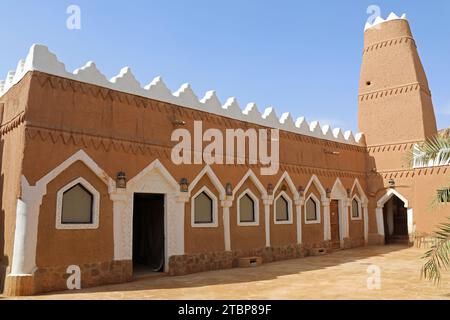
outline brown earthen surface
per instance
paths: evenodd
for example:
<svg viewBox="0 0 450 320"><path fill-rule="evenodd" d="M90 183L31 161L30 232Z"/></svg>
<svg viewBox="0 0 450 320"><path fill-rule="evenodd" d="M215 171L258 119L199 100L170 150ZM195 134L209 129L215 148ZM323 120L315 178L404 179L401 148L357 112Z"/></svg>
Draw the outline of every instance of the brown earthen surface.
<svg viewBox="0 0 450 320"><path fill-rule="evenodd" d="M403 246L378 246L339 251L329 255L283 261L264 264L260 267L249 270L237 268L176 277L166 277L150 278L123 284L87 289L76 292L66 292L37 296L31 299L227 299L388 299L450 299L450 273L445 274L441 286L438 287L427 281L420 279L420 269L423 262L420 258L424 250L413 247L407 248ZM370 290L367 286L368 273L367 268L372 265L379 266L381 271L381 288Z"/></svg>

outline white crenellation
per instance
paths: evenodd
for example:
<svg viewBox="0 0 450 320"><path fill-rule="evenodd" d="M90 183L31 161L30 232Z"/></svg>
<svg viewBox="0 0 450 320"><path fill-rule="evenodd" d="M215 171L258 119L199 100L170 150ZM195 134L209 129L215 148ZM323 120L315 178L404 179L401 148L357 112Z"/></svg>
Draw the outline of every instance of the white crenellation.
<svg viewBox="0 0 450 320"><path fill-rule="evenodd" d="M224 105L222 107L222 112L221 114L227 117L240 120L243 118L241 109L236 98L235 97L232 97L228 98Z"/></svg>
<svg viewBox="0 0 450 320"><path fill-rule="evenodd" d="M171 104L174 100L173 96L170 90L168 89L163 80L162 77L158 76L159 77L154 78L151 83L144 87L144 88L146 92L146 97L156 100L170 102Z"/></svg>
<svg viewBox="0 0 450 320"><path fill-rule="evenodd" d="M81 81L83 79L92 79L93 83L94 81L98 84L102 86L107 86L109 81L108 80L97 68L94 62L90 61L89 62L85 64L86 65L76 70L72 73Z"/></svg>
<svg viewBox="0 0 450 320"><path fill-rule="evenodd" d="M90 61L80 68L76 69L73 73L66 71L65 65L58 60L55 54L51 53L46 46L34 44L30 49L26 59L20 60L15 71L8 72L5 80L0 80L0 97L4 94L14 85L19 82L28 71L38 71L57 76L95 85L122 92L136 95L193 109L204 111L226 117L295 133L348 144L359 145L365 145L364 135L360 133L354 136L351 131L346 131L344 135L340 128L332 129L328 124L322 127L316 120L309 124L303 116L294 121L290 113L283 113L279 119L273 107L266 108L262 114L255 103L249 103L242 111L235 97L231 97L222 105L214 91L208 91L200 101L189 84L183 84L180 89L173 93L169 90L161 77L154 78L151 83L143 87L133 74L129 67L122 68L118 75L109 80L97 68L94 62ZM386 21L399 18L391 14ZM381 18L375 21L381 23ZM403 15L400 19L406 19Z"/></svg>
<svg viewBox="0 0 450 320"><path fill-rule="evenodd" d="M257 103L248 103L246 107L242 112L243 116L243 120L248 122L257 123L261 121L262 117L262 115L259 110L256 104Z"/></svg>
<svg viewBox="0 0 450 320"><path fill-rule="evenodd" d="M312 121L310 124L310 132L312 136L320 138L320 137L324 137L323 131L321 127L319 122L317 121Z"/></svg>
<svg viewBox="0 0 450 320"><path fill-rule="evenodd" d="M335 139L339 141L339 140L344 139L345 139L345 137L340 128L336 128L332 130L333 135Z"/></svg>
<svg viewBox="0 0 450 320"><path fill-rule="evenodd" d="M267 126L275 128L280 128L280 123L276 114L274 107L269 107L264 110L262 117L262 118L266 122L260 122L263 123Z"/></svg>
<svg viewBox="0 0 450 320"><path fill-rule="evenodd" d="M282 114L279 121L282 129L287 131L296 132L297 130L296 126L290 113L288 112Z"/></svg>
<svg viewBox="0 0 450 320"><path fill-rule="evenodd" d="M222 105L214 90L209 90L211 91L206 92L204 96L200 101L200 102L203 106L204 111L216 114L220 113L222 108Z"/></svg>
<svg viewBox="0 0 450 320"><path fill-rule="evenodd" d="M182 105L183 106L190 106L196 108L200 108L200 102L198 98L193 91L189 83L184 83L173 95L176 99L177 97L178 104Z"/></svg>
<svg viewBox="0 0 450 320"><path fill-rule="evenodd" d="M349 130L345 132L344 135L345 140L349 142L350 143L356 143L356 141L352 131L350 130Z"/></svg>
<svg viewBox="0 0 450 320"><path fill-rule="evenodd" d="M364 30L365 31L376 26L388 21L397 20L407 20L406 15L407 14L404 14L400 17L394 13L392 12L391 12L386 19L381 18L383 17L377 16L373 22L373 23L366 22Z"/></svg>

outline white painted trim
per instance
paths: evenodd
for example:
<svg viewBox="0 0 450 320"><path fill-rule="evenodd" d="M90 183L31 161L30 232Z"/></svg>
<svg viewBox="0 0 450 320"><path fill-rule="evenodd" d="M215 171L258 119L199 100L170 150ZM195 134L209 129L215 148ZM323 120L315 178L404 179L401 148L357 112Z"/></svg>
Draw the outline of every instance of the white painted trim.
<svg viewBox="0 0 450 320"><path fill-rule="evenodd" d="M156 169L165 179L171 186L174 190L179 190L179 185L178 183L160 161L161 160L157 159L150 164L141 171L138 174L128 181L127 185L127 189L131 187L135 187L138 184L150 173L154 170Z"/></svg>
<svg viewBox="0 0 450 320"><path fill-rule="evenodd" d="M358 179L356 178L354 182L351 190L351 194L353 194L356 188L361 197L362 204L366 204L368 203L368 199Z"/></svg>
<svg viewBox="0 0 450 320"><path fill-rule="evenodd" d="M203 186L202 188L198 190L196 194L191 198L191 227L196 228L214 228L218 227L218 200L216 195L210 190L209 190L207 186ZM196 223L195 220L195 201L196 197L202 193L205 192L212 200L212 222L210 223Z"/></svg>
<svg viewBox="0 0 450 320"><path fill-rule="evenodd" d="M225 251L231 251L231 240L230 221L230 207L228 206L222 206L223 214L224 233L224 237Z"/></svg>
<svg viewBox="0 0 450 320"><path fill-rule="evenodd" d="M274 213L274 224L292 224L293 222L292 200L287 194L287 193L283 191L281 191L275 199L273 203ZM284 221L277 221L276 216L277 216L276 211L276 201L282 196L288 203L288 220Z"/></svg>
<svg viewBox="0 0 450 320"><path fill-rule="evenodd" d="M271 245L270 226L270 200L266 199L267 200L263 200L264 206L265 227L265 231L266 247L270 247Z"/></svg>
<svg viewBox="0 0 450 320"><path fill-rule="evenodd" d="M350 215L351 220L361 220L363 219L362 202L359 197L356 194L351 198ZM358 209L358 217L353 217L353 201L355 200L357 201Z"/></svg>
<svg viewBox="0 0 450 320"><path fill-rule="evenodd" d="M320 224L321 222L321 210L322 202L318 199L314 193L310 193L306 200L304 204L305 209L304 212L304 223L307 224ZM317 219L315 220L307 220L307 216L306 207L307 204L310 199L313 199L316 204L316 209Z"/></svg>
<svg viewBox="0 0 450 320"><path fill-rule="evenodd" d="M322 201L322 204L324 208L323 220L324 222L324 241L331 240L331 235L330 216L330 200L328 199L326 199Z"/></svg>
<svg viewBox="0 0 450 320"><path fill-rule="evenodd" d="M100 203L100 194L88 181L81 177L79 177L69 183L63 187L57 192L56 215L56 221L55 225L57 230L77 230L98 229L99 225ZM65 192L78 184L82 185L85 188L91 193L93 197L92 212L92 223L84 224L68 224L62 223L62 212L63 196Z"/></svg>
<svg viewBox="0 0 450 320"><path fill-rule="evenodd" d="M381 207L382 208L387 201L394 195L396 195L399 199L403 201L404 205L405 208L409 208L409 203L407 199L400 193L397 190L393 189L388 189L385 195L380 198L377 202L377 207Z"/></svg>
<svg viewBox="0 0 450 320"><path fill-rule="evenodd" d="M308 194L309 189L313 183L315 183L314 184L318 190L321 196L322 200L323 201L327 199L326 192L325 188L322 185L320 181L316 175L313 175L307 185L305 189L304 194Z"/></svg>
<svg viewBox="0 0 450 320"><path fill-rule="evenodd" d="M165 252L165 272L169 272L169 258L174 255L184 255L184 222L185 202L189 200L185 193L181 193L178 184L159 160L155 160L129 181L127 185L126 189L118 189L109 196L113 202L114 228L114 260L118 261L125 260L132 260L133 222L134 193L163 194L164 198Z"/></svg>
<svg viewBox="0 0 450 320"><path fill-rule="evenodd" d="M233 191L233 197L235 197L236 193L237 193L248 178L253 182L258 190L261 194L262 198L268 197L267 196L267 192L264 186L263 185L251 169L249 169L242 179L239 182L236 186Z"/></svg>
<svg viewBox="0 0 450 320"><path fill-rule="evenodd" d="M286 171L285 171L280 178L275 186L273 190L273 194L276 194L277 191L281 185L284 180L286 181L292 194L293 194L294 200L293 198L294 201L299 200L300 197L295 185L292 180L288 172Z"/></svg>
<svg viewBox="0 0 450 320"><path fill-rule="evenodd" d="M79 150L36 182L35 186L30 186L26 177L22 175L21 180L21 191L22 197L18 201L16 212L16 228L21 231L15 233L14 248L12 266L12 270L19 274L32 274L36 268L36 253L40 207L43 198L47 192L47 185L61 173L74 163L78 161L82 162L108 186L108 191L113 190L114 186L114 181L109 177L107 173L98 166L92 158L90 158L84 150Z"/></svg>
<svg viewBox="0 0 450 320"><path fill-rule="evenodd" d="M378 234L382 236L386 235L385 234L384 225L383 208L381 207L377 207L376 210L376 217Z"/></svg>
<svg viewBox="0 0 450 320"><path fill-rule="evenodd" d="M414 219L413 210L412 208L408 208L407 211L407 219L408 233L411 237L415 232L415 228Z"/></svg>
<svg viewBox="0 0 450 320"><path fill-rule="evenodd" d="M297 219L297 244L301 244L302 242L302 200L295 205L296 209Z"/></svg>
<svg viewBox="0 0 450 320"><path fill-rule="evenodd" d="M240 195L237 200L237 225L240 226L258 226L260 225L259 220L260 220L259 215L260 217L259 206L259 199L251 190L247 188L247 189L243 191ZM255 221L251 222L241 222L240 217L240 202L241 198L245 195L247 195L253 200L254 204L254 213Z"/></svg>
<svg viewBox="0 0 450 320"><path fill-rule="evenodd" d="M321 127L317 120L308 124L304 117L297 118L295 122L290 113L284 113L281 117L277 116L275 110L271 107L266 109L262 115L255 104L249 104L245 110L241 110L236 98L232 97L228 99L226 103L222 105L214 91L208 91L203 99L199 100L189 84L184 84L176 91L172 93L166 86L161 77L156 77L152 82L145 86L138 82L129 67L122 68L119 74L109 80L98 70L94 62L90 61L84 66L72 72L67 71L64 64L60 62L55 54L51 53L46 46L34 44L30 49L26 58L19 61L15 71L9 71L5 80L0 81L0 96L4 95L12 87L16 84L30 71L38 71L65 78L143 97L163 101L181 106L247 122L309 136L315 136L319 138L351 145L365 145L364 139L361 133L355 135L350 131L346 131L344 135L339 128L332 129L326 125Z"/></svg>
<svg viewBox="0 0 450 320"><path fill-rule="evenodd" d="M219 197L221 201L226 199L226 194L225 189L220 180L209 165L206 165L194 179L190 184L188 188L188 192L190 196L192 192L196 186L203 177L205 175L207 175L219 193Z"/></svg>
<svg viewBox="0 0 450 320"><path fill-rule="evenodd" d="M61 173L74 163L78 161L82 162L104 182L108 187L110 192L115 184L113 179L102 169L98 166L96 162L91 158L87 154L84 150L79 150L73 155L64 161L39 180L36 184L36 189L39 189L42 193L43 197L46 193L46 188L47 184L53 180Z"/></svg>
<svg viewBox="0 0 450 320"><path fill-rule="evenodd" d="M368 239L369 225L368 226L369 221L368 210L368 206L367 204L363 204L364 220L364 237L366 245L368 243Z"/></svg>

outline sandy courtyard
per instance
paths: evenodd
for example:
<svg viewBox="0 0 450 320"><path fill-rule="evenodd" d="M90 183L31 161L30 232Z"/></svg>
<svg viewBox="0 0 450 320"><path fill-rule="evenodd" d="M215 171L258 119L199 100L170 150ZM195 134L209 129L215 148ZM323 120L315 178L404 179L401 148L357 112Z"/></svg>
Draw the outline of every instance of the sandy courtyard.
<svg viewBox="0 0 450 320"><path fill-rule="evenodd" d="M99 287L69 292L55 293L33 297L33 299L450 299L450 274L446 273L439 288L427 281L420 279L421 256L425 250L398 246L378 246L339 251L329 255L270 263L251 269L235 269L215 271L177 277L161 276L139 280L129 283ZM380 289L375 284L368 288L367 281L373 274L368 273L368 269L380 271Z"/></svg>

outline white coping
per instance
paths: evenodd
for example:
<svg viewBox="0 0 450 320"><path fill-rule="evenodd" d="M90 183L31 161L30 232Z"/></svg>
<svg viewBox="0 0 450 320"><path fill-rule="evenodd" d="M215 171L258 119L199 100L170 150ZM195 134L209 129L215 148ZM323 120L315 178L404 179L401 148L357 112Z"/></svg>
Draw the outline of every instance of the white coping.
<svg viewBox="0 0 450 320"><path fill-rule="evenodd" d="M368 22L366 22L364 30L365 31L376 26L388 21L397 20L407 20L406 15L406 14L401 15L400 17L393 12L392 11L386 19L384 19L379 16L375 18L375 19L372 23Z"/></svg>
<svg viewBox="0 0 450 320"><path fill-rule="evenodd" d="M279 119L273 107L266 108L262 114L254 102L249 104L242 111L235 97L231 97L222 105L214 91L208 91L200 101L188 83L184 84L173 94L166 86L161 77L157 77L144 87L137 81L129 67L122 68L118 75L109 80L98 70L94 62L89 62L84 66L76 70L72 73L67 71L64 64L59 61L56 55L50 52L45 45L33 44L26 58L19 61L16 71L9 71L5 80L0 80L0 97L4 95L11 87L18 83L28 71L38 71L53 75L99 86L126 93L140 96L227 117L268 127L346 144L365 146L363 133L354 134L350 131L343 132L338 128L333 129L328 125L321 127L317 120L309 124L303 116L294 120L290 113L283 113Z"/></svg>

